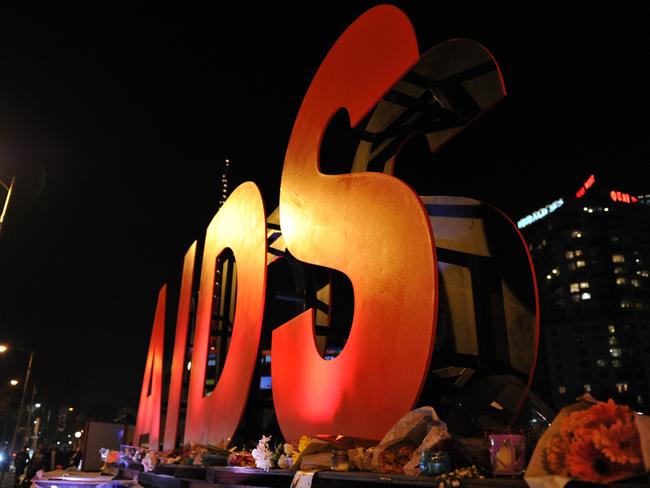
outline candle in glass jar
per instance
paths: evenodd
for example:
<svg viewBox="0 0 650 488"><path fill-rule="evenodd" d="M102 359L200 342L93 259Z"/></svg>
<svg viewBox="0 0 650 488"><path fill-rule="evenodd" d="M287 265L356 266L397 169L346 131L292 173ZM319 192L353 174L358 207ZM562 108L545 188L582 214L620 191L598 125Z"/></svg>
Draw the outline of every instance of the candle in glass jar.
<svg viewBox="0 0 650 488"><path fill-rule="evenodd" d="M490 446L490 456L493 475L519 475L523 473L525 460L525 437L520 434L495 434L489 436Z"/></svg>
<svg viewBox="0 0 650 488"><path fill-rule="evenodd" d="M331 462L331 471L349 471L349 459L347 450L343 449L336 449L332 451Z"/></svg>

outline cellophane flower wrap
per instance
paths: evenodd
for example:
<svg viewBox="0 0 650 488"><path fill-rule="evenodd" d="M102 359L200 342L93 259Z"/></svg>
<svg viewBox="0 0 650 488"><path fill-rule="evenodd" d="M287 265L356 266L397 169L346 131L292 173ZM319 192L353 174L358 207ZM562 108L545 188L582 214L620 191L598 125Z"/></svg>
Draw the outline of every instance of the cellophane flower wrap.
<svg viewBox="0 0 650 488"><path fill-rule="evenodd" d="M633 411L629 407L617 404L611 399L606 402L598 402L589 395L585 395L579 403L563 408L537 444L524 478L532 488L561 488L573 479L604 484L642 475L650 470L650 419Z"/></svg>

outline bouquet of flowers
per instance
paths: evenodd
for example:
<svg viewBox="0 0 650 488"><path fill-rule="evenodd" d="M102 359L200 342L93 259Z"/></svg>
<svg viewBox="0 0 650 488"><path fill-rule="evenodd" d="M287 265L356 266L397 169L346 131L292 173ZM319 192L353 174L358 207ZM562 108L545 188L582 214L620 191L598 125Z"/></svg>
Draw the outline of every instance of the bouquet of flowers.
<svg viewBox="0 0 650 488"><path fill-rule="evenodd" d="M607 402L596 402L591 396L581 398L583 402L563 409L538 443L526 473L526 480L530 486L553 486L562 487L571 479L600 483L607 483L641 475L648 470L644 461L644 451L650 450L650 420L633 412L629 407L615 404L611 399Z"/></svg>
<svg viewBox="0 0 650 488"><path fill-rule="evenodd" d="M269 446L271 436L262 436L257 446L251 453L255 461L255 466L266 471L272 468L288 469L292 467L294 458L292 456L297 455L297 451L291 443L278 443L272 451Z"/></svg>
<svg viewBox="0 0 650 488"><path fill-rule="evenodd" d="M247 451L235 451L230 454L227 461L229 466L244 467L256 467L256 463L251 453Z"/></svg>
<svg viewBox="0 0 650 488"><path fill-rule="evenodd" d="M116 474L118 468L117 464L120 459L120 452L106 448L100 448L99 451L101 460L105 463L103 465L100 469L100 473L105 474Z"/></svg>
<svg viewBox="0 0 650 488"><path fill-rule="evenodd" d="M269 442L272 436L262 436L256 448L252 451L252 455L255 460L256 467L263 469L267 471L274 466L272 460L273 455L273 451L269 447Z"/></svg>

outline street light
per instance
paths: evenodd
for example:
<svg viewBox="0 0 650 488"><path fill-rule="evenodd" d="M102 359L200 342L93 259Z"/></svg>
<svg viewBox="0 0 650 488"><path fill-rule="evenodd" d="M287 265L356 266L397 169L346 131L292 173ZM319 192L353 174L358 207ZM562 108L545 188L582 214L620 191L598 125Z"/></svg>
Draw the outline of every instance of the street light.
<svg viewBox="0 0 650 488"><path fill-rule="evenodd" d="M13 386L17 386L19 382L19 381L15 379L11 379L10 381L10 385Z"/></svg>
<svg viewBox="0 0 650 488"><path fill-rule="evenodd" d="M14 187L15 180L15 176L11 178L11 182L8 184L0 178L0 184L6 191L5 197L2 210L0 214L0 230L2 229L2 225L5 219L6 214L11 197ZM5 351L0 351L1 352Z"/></svg>

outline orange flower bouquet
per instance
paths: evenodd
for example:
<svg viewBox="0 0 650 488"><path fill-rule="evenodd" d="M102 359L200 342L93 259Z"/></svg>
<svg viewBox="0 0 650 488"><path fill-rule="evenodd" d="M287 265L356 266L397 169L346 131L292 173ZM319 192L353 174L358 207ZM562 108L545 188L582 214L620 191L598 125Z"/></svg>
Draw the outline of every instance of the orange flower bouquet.
<svg viewBox="0 0 650 488"><path fill-rule="evenodd" d="M639 476L648 471L650 460L650 419L637 414L628 407L615 404L611 399L607 402L596 402L591 396L585 396L580 403L570 406L561 411L538 443L526 473L525 479L531 487L562 487L572 479L605 484L618 480Z"/></svg>

